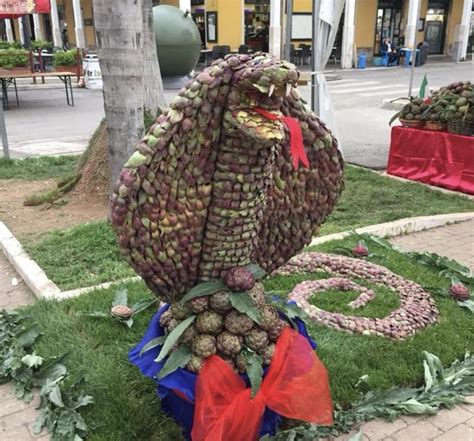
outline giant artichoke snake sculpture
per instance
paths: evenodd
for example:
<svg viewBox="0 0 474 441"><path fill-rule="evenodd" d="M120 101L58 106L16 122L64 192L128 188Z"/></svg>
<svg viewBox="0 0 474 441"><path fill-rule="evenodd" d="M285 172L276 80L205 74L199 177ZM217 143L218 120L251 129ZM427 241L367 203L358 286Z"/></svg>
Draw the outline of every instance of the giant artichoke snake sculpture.
<svg viewBox="0 0 474 441"><path fill-rule="evenodd" d="M112 202L112 223L118 234L122 254L155 294L173 306L160 319L168 333L190 315L197 314L196 320L181 337L180 343L191 346L193 354L186 368L198 373L205 358L217 353L238 372L245 371L245 362L239 354L246 347L262 355L264 364L269 364L279 335L287 324L265 300L263 288L244 267L249 264L257 264L269 273L281 266L308 244L336 203L343 186L343 161L335 139L327 128L309 109L300 97L296 86L299 75L294 65L260 53L253 55L230 55L195 76L179 93L141 141L122 172ZM230 291L248 291L261 316L258 323L234 309L229 299ZM212 295L194 298L183 306L179 302L188 290L199 282L224 279L228 288Z"/></svg>

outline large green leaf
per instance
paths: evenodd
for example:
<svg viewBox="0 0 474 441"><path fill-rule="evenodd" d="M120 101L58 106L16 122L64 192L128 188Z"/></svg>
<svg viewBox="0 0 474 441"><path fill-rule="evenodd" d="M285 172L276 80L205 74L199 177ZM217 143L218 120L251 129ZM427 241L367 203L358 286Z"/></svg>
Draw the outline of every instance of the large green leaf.
<svg viewBox="0 0 474 441"><path fill-rule="evenodd" d="M464 301L459 301L457 302L459 306L464 307L468 309L472 312L474 313L474 301L472 300L468 300Z"/></svg>
<svg viewBox="0 0 474 441"><path fill-rule="evenodd" d="M164 335L162 335L151 340L142 348L139 355L141 356L144 353L158 346L162 345L165 341L166 340L166 336Z"/></svg>
<svg viewBox="0 0 474 441"><path fill-rule="evenodd" d="M147 309L151 306L156 304L157 303L157 299L148 299L150 300L146 300L139 302L135 303L131 308L133 310L132 314L134 315L143 311Z"/></svg>
<svg viewBox="0 0 474 441"><path fill-rule="evenodd" d="M243 292L244 293L230 293L230 299L232 306L240 312L245 314L251 318L256 323L260 324L260 313L253 303L251 296L247 293Z"/></svg>
<svg viewBox="0 0 474 441"><path fill-rule="evenodd" d="M251 386L251 393L252 399L256 395L261 385L263 376L263 368L262 366L263 360L261 356L255 353L248 351L245 356L247 363L246 372L249 378Z"/></svg>
<svg viewBox="0 0 474 441"><path fill-rule="evenodd" d="M127 289L121 289L116 292L116 293L112 302L112 306L123 305L127 305L128 303L128 296Z"/></svg>
<svg viewBox="0 0 474 441"><path fill-rule="evenodd" d="M194 298L204 296L208 296L214 294L219 291L226 288L222 281L211 281L209 282L204 282L197 285L190 289L182 299L180 304L184 305L188 301Z"/></svg>
<svg viewBox="0 0 474 441"><path fill-rule="evenodd" d="M259 280L263 278L267 275L266 271L262 269L259 265L255 264L251 264L246 266L246 268L252 273L253 277L257 280Z"/></svg>
<svg viewBox="0 0 474 441"><path fill-rule="evenodd" d="M172 352L166 362L162 369L157 376L158 380L162 379L173 372L179 368L185 367L190 360L192 355L192 352L190 348L185 346L181 346Z"/></svg>
<svg viewBox="0 0 474 441"><path fill-rule="evenodd" d="M164 343L159 355L155 360L157 363L164 359L183 333L191 324L195 320L196 316L192 315L177 325L171 332L166 339L165 343Z"/></svg>
<svg viewBox="0 0 474 441"><path fill-rule="evenodd" d="M22 331L15 335L15 339L17 344L22 347L30 347L41 333L40 332L36 325Z"/></svg>

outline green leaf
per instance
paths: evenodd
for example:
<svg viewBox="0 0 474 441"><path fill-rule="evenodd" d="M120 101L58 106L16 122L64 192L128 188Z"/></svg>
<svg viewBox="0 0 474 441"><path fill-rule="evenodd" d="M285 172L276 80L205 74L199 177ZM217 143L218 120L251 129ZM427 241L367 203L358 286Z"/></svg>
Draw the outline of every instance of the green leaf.
<svg viewBox="0 0 474 441"><path fill-rule="evenodd" d="M178 340L183 333L191 324L195 320L196 316L193 315L189 317L176 326L171 332L168 336L158 356L154 361L159 362L165 358L171 349Z"/></svg>
<svg viewBox="0 0 474 441"><path fill-rule="evenodd" d="M232 306L240 312L245 314L258 324L260 324L260 313L253 303L251 296L247 293L243 292L244 293L230 293L230 299Z"/></svg>
<svg viewBox="0 0 474 441"><path fill-rule="evenodd" d="M36 435L40 434L41 431L46 422L46 419L47 409L43 409L37 417L33 425L33 433Z"/></svg>
<svg viewBox="0 0 474 441"><path fill-rule="evenodd" d="M156 299L148 299L150 300L146 300L139 302L135 303L131 308L133 312L132 311L132 315L138 314L139 313L147 309L152 305L156 305L157 301Z"/></svg>
<svg viewBox="0 0 474 441"><path fill-rule="evenodd" d="M59 362L55 360L49 363L41 368L39 371L34 374L34 379L36 383L41 386L45 384L47 380L53 381L62 377L65 377L67 373L67 369L63 364Z"/></svg>
<svg viewBox="0 0 474 441"><path fill-rule="evenodd" d="M474 313L474 301L472 300L467 300L463 301L459 301L457 302L459 306L464 307L468 309L472 312Z"/></svg>
<svg viewBox="0 0 474 441"><path fill-rule="evenodd" d="M412 414L435 414L437 410L436 407L427 404L421 403L415 399L411 399L407 401L396 406L402 409L405 413Z"/></svg>
<svg viewBox="0 0 474 441"><path fill-rule="evenodd" d="M362 441L363 439L362 434L362 430L359 430L356 434L351 437L348 441Z"/></svg>
<svg viewBox="0 0 474 441"><path fill-rule="evenodd" d="M131 328L132 327L134 322L133 319L134 318L130 318L126 320L125 320L118 318L117 318L121 323L125 325L129 328Z"/></svg>
<svg viewBox="0 0 474 441"><path fill-rule="evenodd" d="M163 335L162 335L151 340L142 348L139 354L140 356L144 353L156 347L162 345L165 341L167 336Z"/></svg>
<svg viewBox="0 0 474 441"><path fill-rule="evenodd" d="M41 365L43 361L43 358L39 356L34 352L33 354L28 354L24 356L21 360L23 364L24 364L30 368L36 367Z"/></svg>
<svg viewBox="0 0 474 441"><path fill-rule="evenodd" d="M192 352L190 348L185 346L181 346L172 352L162 369L157 376L158 380L162 379L173 372L179 368L185 367L190 360L192 355Z"/></svg>
<svg viewBox="0 0 474 441"><path fill-rule="evenodd" d="M48 396L51 402L55 404L58 407L64 407L64 405L60 388L58 384L56 384L49 393Z"/></svg>
<svg viewBox="0 0 474 441"><path fill-rule="evenodd" d="M89 405L94 403L94 401L93 397L89 395L84 395L86 396L81 395L77 400L75 405L74 408L75 409Z"/></svg>
<svg viewBox="0 0 474 441"><path fill-rule="evenodd" d="M214 294L219 291L226 288L222 281L212 281L210 282L204 282L197 285L188 291L181 301L181 305L183 305L188 301L194 298L202 296L208 296Z"/></svg>
<svg viewBox="0 0 474 441"><path fill-rule="evenodd" d="M122 289L117 291L113 299L112 306L123 305L127 305L128 303L128 296L127 289Z"/></svg>
<svg viewBox="0 0 474 441"><path fill-rule="evenodd" d="M247 352L245 355L247 362L246 372L249 378L251 386L251 393L252 399L256 395L261 385L263 376L263 368L262 366L263 360L261 356L255 353Z"/></svg>
<svg viewBox="0 0 474 441"><path fill-rule="evenodd" d="M393 115L389 122L389 126L391 126L392 123L400 116L401 112L397 112L397 113Z"/></svg>
<svg viewBox="0 0 474 441"><path fill-rule="evenodd" d="M259 265L255 264L251 264L246 266L246 268L252 273L253 277L257 280L259 280L263 278L267 275L266 271L262 269Z"/></svg>
<svg viewBox="0 0 474 441"><path fill-rule="evenodd" d="M30 347L35 341L40 334L41 334L39 330L35 325L23 331L22 331L15 335L16 343L22 347Z"/></svg>

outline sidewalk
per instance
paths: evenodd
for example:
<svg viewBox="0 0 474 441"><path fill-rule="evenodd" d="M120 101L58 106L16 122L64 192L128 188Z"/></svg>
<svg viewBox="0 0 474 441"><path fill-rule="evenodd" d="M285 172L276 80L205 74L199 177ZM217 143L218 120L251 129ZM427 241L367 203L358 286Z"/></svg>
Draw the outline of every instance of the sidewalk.
<svg viewBox="0 0 474 441"><path fill-rule="evenodd" d="M44 432L39 436L34 436L32 429L33 424L38 414L36 408L39 402L38 393L32 402L28 404L14 396L11 383L0 385L0 440L11 441L46 441L50 439L49 435ZM0 309L11 309L29 304L34 302L35 298L15 271L0 250ZM18 285L12 285L12 281L15 277L18 281Z"/></svg>
<svg viewBox="0 0 474 441"><path fill-rule="evenodd" d="M404 416L391 423L376 420L362 425L362 440L369 441L474 441L474 396L469 396L468 400L471 405L461 405L451 410L443 409L437 415L429 416ZM433 252L456 260L474 270L474 221L460 223L389 239L391 243L411 251L421 251ZM357 432L337 437L336 441L346 441Z"/></svg>
<svg viewBox="0 0 474 441"><path fill-rule="evenodd" d="M373 421L362 425L363 440L370 441L415 441L474 441L474 395L468 398L470 405L462 405L450 410L444 409L434 416L404 416L390 424L384 421ZM457 260L474 270L474 220L461 223L438 228L391 239L391 242L408 250L425 251L435 252ZM8 441L29 441L38 440L45 441L49 439L49 434L43 434L39 437L35 437L32 433L32 426L37 414L35 401L27 405L13 397L10 384L0 386L0 439ZM17 286L12 286L12 277L18 277L1 252L0 255L0 308L12 308L34 302L34 298L21 281ZM355 432L338 437L336 441L347 441Z"/></svg>

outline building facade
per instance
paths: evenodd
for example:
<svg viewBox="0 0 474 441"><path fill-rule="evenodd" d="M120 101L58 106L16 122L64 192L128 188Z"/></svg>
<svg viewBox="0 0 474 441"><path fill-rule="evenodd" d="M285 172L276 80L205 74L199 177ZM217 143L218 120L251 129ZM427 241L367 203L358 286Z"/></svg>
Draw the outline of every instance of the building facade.
<svg viewBox="0 0 474 441"><path fill-rule="evenodd" d="M472 52L474 15L473 0L346 0L345 15L342 19L336 45L336 51L341 59L344 67L349 67L358 52L365 51L369 58L380 53L381 42L388 37L396 47L407 46L407 36L410 32L409 18L415 8L419 7L420 12L416 30L416 42L426 41L429 46L429 53L464 58L466 52ZM268 50L268 31L273 48L281 49L285 23L285 0L161 0L161 4L173 5L184 10L191 10L193 17L203 31L204 44L209 48L215 45L227 45L236 50L242 43ZM51 14L33 14L27 23L32 38L52 41L56 47L62 47L65 39L71 47L95 49L96 43L92 0L51 0ZM293 44L310 43L311 33L311 16L312 0L293 0ZM4 20L0 28L0 36L6 40L22 40L22 19ZM345 63L343 45L346 50ZM267 38L267 47L263 40Z"/></svg>

